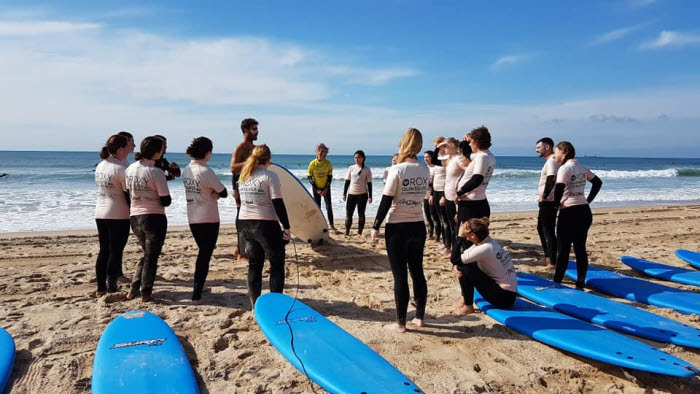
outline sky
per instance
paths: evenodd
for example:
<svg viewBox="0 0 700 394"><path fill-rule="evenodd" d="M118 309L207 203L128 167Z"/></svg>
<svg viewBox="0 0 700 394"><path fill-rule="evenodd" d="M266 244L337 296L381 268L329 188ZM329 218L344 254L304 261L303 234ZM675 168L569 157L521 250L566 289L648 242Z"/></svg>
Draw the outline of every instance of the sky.
<svg viewBox="0 0 700 394"><path fill-rule="evenodd" d="M368 154L392 154L404 130L413 126L422 131L426 148L436 135L460 137L472 129L485 124L491 131L495 155L533 155L536 140L545 136L572 142L580 155L656 157L700 157L700 2L692 0L528 1L347 1L80 1L42 2L27 0L20 2L0 2L0 150L96 151L117 131L128 130L139 139L152 134L167 135L169 151L182 152L193 138L204 135L213 140L215 153L229 153L241 139L240 120L250 116L260 121L260 143L267 143L274 153L312 154L316 144L323 141L334 154L350 154L360 148Z"/></svg>

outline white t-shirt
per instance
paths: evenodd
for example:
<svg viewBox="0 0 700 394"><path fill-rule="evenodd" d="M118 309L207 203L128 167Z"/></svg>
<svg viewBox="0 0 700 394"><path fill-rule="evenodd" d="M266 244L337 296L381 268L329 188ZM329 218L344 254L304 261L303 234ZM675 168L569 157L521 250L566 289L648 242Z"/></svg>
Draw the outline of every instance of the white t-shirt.
<svg viewBox="0 0 700 394"><path fill-rule="evenodd" d="M500 285L502 289L514 292L517 292L517 278L511 257L492 237L487 237L481 245L473 245L464 252L461 256L462 262L466 264L475 262L481 271L485 273Z"/></svg>
<svg viewBox="0 0 700 394"><path fill-rule="evenodd" d="M425 194L428 187L430 177L428 168L415 162L404 162L393 166L389 172L383 193L384 195L393 196L392 204L389 210L388 215L387 223L423 222L423 211L422 207Z"/></svg>
<svg viewBox="0 0 700 394"><path fill-rule="evenodd" d="M461 155L456 154L451 156L445 170L446 175L445 180L445 184L444 188L445 198L450 201L454 201L457 197L457 185L460 178L465 171L465 167L462 166L461 161Z"/></svg>
<svg viewBox="0 0 700 394"><path fill-rule="evenodd" d="M482 175L484 178L481 184L476 188L458 198L460 200L477 201L487 199L486 190L494 171L496 163L495 157L493 155L488 149L484 151L480 151L471 155L471 161L467 167L462 177L458 183L457 188L460 189L470 180L473 175Z"/></svg>
<svg viewBox="0 0 700 394"><path fill-rule="evenodd" d="M547 177L552 176L556 178L558 170L560 166L554 159L554 155L550 155L550 157L546 160L544 165L541 171L538 189L538 202L553 201L554 199L554 186L550 193L547 197L543 199L542 195L544 191Z"/></svg>
<svg viewBox="0 0 700 394"><path fill-rule="evenodd" d="M586 182L594 178L595 174L591 172L588 168L582 165L575 159L570 159L558 169L556 183L563 183L565 186L564 193L561 202L560 208L565 208L578 205L588 204L585 194L585 190Z"/></svg>
<svg viewBox="0 0 700 394"><path fill-rule="evenodd" d="M160 197L170 195L165 174L161 169L154 167L154 160L142 159L130 165L126 170L126 185L131 197L130 215L133 216L151 214L165 214L165 207L160 204Z"/></svg>
<svg viewBox="0 0 700 394"><path fill-rule="evenodd" d="M261 168L257 168L245 182L239 182L238 186L241 200L241 209L239 215L239 219L248 220L268 220L277 221L279 220L274 209L272 202L273 199L282 198L280 182L278 176L274 172Z"/></svg>
<svg viewBox="0 0 700 394"><path fill-rule="evenodd" d="M434 170L435 166L428 166L429 174L429 184L432 183L433 183L434 177ZM431 192L428 188L424 197L427 201L431 195Z"/></svg>
<svg viewBox="0 0 700 394"><path fill-rule="evenodd" d="M182 177L185 189L187 206L188 222L192 224L203 223L215 223L220 222L220 218L218 208L218 200L212 197L212 193L220 193L225 187L220 181L212 169L208 167L202 161L192 160L182 173Z"/></svg>
<svg viewBox="0 0 700 394"><path fill-rule="evenodd" d="M362 169L357 165L350 165L346 176L346 180L350 180L350 184L348 190L348 194L355 195L360 195L368 193L367 183L372 183L372 175L370 167L365 165Z"/></svg>
<svg viewBox="0 0 700 394"><path fill-rule="evenodd" d="M116 219L118 220L129 219L129 206L127 202L125 194L126 190L125 177L126 166L120 161L114 157L110 156L98 164L95 170L95 180L98 190L98 195L95 210L95 219Z"/></svg>
<svg viewBox="0 0 700 394"><path fill-rule="evenodd" d="M433 167L433 190L441 192L445 190L446 172L445 167L437 165Z"/></svg>

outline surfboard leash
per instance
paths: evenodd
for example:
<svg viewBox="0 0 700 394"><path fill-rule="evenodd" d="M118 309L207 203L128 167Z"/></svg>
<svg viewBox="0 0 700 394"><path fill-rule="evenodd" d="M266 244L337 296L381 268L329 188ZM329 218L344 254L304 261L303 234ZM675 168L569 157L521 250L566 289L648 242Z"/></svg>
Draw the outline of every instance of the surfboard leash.
<svg viewBox="0 0 700 394"><path fill-rule="evenodd" d="M295 262L297 270L297 282L295 294L291 305L285 316L284 320L289 330L290 336L290 345L293 353L296 358L299 362L302 367L303 372L307 378L311 387L311 391L315 394L317 393L314 388L314 384L307 372L305 365L297 353L294 344L294 334L291 325L289 321L289 316L295 305L298 298L299 291L300 285L300 276L298 256L295 242L293 238L291 240L294 250L295 258Z"/></svg>

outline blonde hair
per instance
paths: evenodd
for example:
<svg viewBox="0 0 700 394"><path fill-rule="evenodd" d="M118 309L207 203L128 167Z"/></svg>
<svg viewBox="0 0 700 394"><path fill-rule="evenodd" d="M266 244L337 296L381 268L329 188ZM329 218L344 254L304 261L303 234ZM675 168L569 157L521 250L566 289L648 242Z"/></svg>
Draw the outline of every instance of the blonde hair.
<svg viewBox="0 0 700 394"><path fill-rule="evenodd" d="M444 141L446 139L442 136L438 136L433 139L433 143L435 147L436 146L440 143Z"/></svg>
<svg viewBox="0 0 700 394"><path fill-rule="evenodd" d="M414 157L421 152L423 143L422 136L421 132L417 129L413 128L409 128L406 132L401 139L399 143L399 147L398 158L397 163L402 163L408 158Z"/></svg>
<svg viewBox="0 0 700 394"><path fill-rule="evenodd" d="M258 165L264 164L268 163L271 159L271 154L270 150L267 145L263 144L255 147L252 152L250 156L246 161L241 171L239 182L245 182L252 174Z"/></svg>

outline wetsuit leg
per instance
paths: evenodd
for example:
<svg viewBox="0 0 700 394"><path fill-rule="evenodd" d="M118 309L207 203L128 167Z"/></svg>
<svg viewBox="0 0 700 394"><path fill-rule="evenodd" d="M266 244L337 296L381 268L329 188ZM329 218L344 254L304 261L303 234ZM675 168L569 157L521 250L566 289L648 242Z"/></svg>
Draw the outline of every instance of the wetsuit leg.
<svg viewBox="0 0 700 394"><path fill-rule="evenodd" d="M208 274L211 257L215 248L218 237L220 224L218 223L201 223L189 225L199 250L195 263L193 290L192 300L196 300L201 299L201 294Z"/></svg>
<svg viewBox="0 0 700 394"><path fill-rule="evenodd" d="M435 231L435 241L440 242L442 238L442 224L438 209L438 201L440 200L435 197L435 193L433 193L433 204L430 205L430 209L431 215L433 219Z"/></svg>
<svg viewBox="0 0 700 394"><path fill-rule="evenodd" d="M463 274L460 280L460 285L467 286L463 290L466 305L473 305L474 288L476 288L485 299L494 306L498 308L507 308L513 305L516 297L516 293L502 289L496 281L480 270L476 263L459 265L459 269Z"/></svg>
<svg viewBox="0 0 700 394"><path fill-rule="evenodd" d="M549 260L551 264L556 264L556 252L557 248L556 243L556 220L557 210L554 202L547 202L539 202L539 208L537 228L544 254Z"/></svg>
<svg viewBox="0 0 700 394"><path fill-rule="evenodd" d="M408 240L407 260L409 272L411 276L413 285L413 292L416 308L416 318L423 320L424 318L427 300L427 282L424 274L423 265L423 255L426 238L426 230L423 222L416 222L414 223L406 223L406 227Z"/></svg>
<svg viewBox="0 0 700 394"><path fill-rule="evenodd" d="M428 230L427 235L428 233L428 237L432 238L434 234L434 224L433 219L431 213L430 205L428 199L424 199L423 206L424 216L427 222Z"/></svg>
<svg viewBox="0 0 700 394"><path fill-rule="evenodd" d="M135 271L132 277L131 288L131 292L137 295L140 293L142 273L145 261L145 252L146 248L145 243L145 234L144 227L145 215L130 216L130 222L131 228L144 254L139 260L138 264L136 266Z"/></svg>
<svg viewBox="0 0 700 394"><path fill-rule="evenodd" d="M146 217L144 224L145 245L144 252L144 262L141 274L141 292L143 296L151 296L156 274L158 261L165 240L167 229L167 219L165 215L157 214L155 215L141 215Z"/></svg>
<svg viewBox="0 0 700 394"><path fill-rule="evenodd" d="M262 247L270 262L270 277L269 281L270 291L274 293L282 293L284 289L285 279L285 246L282 239L282 231L278 222L274 221L260 221L259 231L260 231L259 239Z"/></svg>
<svg viewBox="0 0 700 394"><path fill-rule="evenodd" d="M407 271L408 249L408 245L404 223L387 223L385 226L385 240L387 252L394 280L394 293L395 299L397 320L398 324L405 326L406 322L407 309L409 301L408 270Z"/></svg>
<svg viewBox="0 0 700 394"><path fill-rule="evenodd" d="M555 272L553 280L557 283L561 283L568 265L569 256L573 239L574 239L573 234L576 224L572 209L572 206L568 208L564 208L559 210L556 229L557 247L557 259Z"/></svg>
<svg viewBox="0 0 700 394"><path fill-rule="evenodd" d="M255 220L240 220L242 236L246 247L246 252L249 257L249 262L247 278L248 292L249 298L251 302L251 307L254 307L255 302L261 293L262 283L262 278L263 266L265 258L265 253L263 247L259 241L260 230L259 221Z"/></svg>
<svg viewBox="0 0 700 394"><path fill-rule="evenodd" d="M444 192L436 192L436 197L438 201L437 209L439 213L442 226L443 245L447 248L451 248L453 241L453 237L451 227L446 209L446 207L439 205L439 200L444 196Z"/></svg>
<svg viewBox="0 0 700 394"><path fill-rule="evenodd" d="M123 275L122 269L123 263L123 252L128 240L130 223L128 219L122 220L110 220L110 231L109 229L110 243L109 256L107 264L107 292L113 292L117 291L117 278Z"/></svg>
<svg viewBox="0 0 700 394"><path fill-rule="evenodd" d="M584 204L572 208L577 208L577 212L576 228L573 241L573 245L577 266L577 277L576 286L580 288L584 288L588 265L588 259L586 246L588 231L592 223L592 214L588 204Z"/></svg>
<svg viewBox="0 0 700 394"><path fill-rule="evenodd" d="M331 190L329 186L327 193L323 196L323 198L325 203L329 224L334 227L334 221L332 204L331 197ZM320 207L320 203L319 201L319 205Z"/></svg>
<svg viewBox="0 0 700 394"><path fill-rule="evenodd" d="M96 223L98 232L99 250L96 261L95 267L97 283L97 292L106 292L107 287L106 284L107 268L110 248L109 245L109 228L108 219L96 219Z"/></svg>
<svg viewBox="0 0 700 394"><path fill-rule="evenodd" d="M358 234L362 235L366 220L365 213L368 200L368 194L358 195Z"/></svg>
<svg viewBox="0 0 700 394"><path fill-rule="evenodd" d="M345 235L349 235L352 224L352 220L354 213L358 200L358 195L348 194L346 200L346 207L345 230Z"/></svg>

